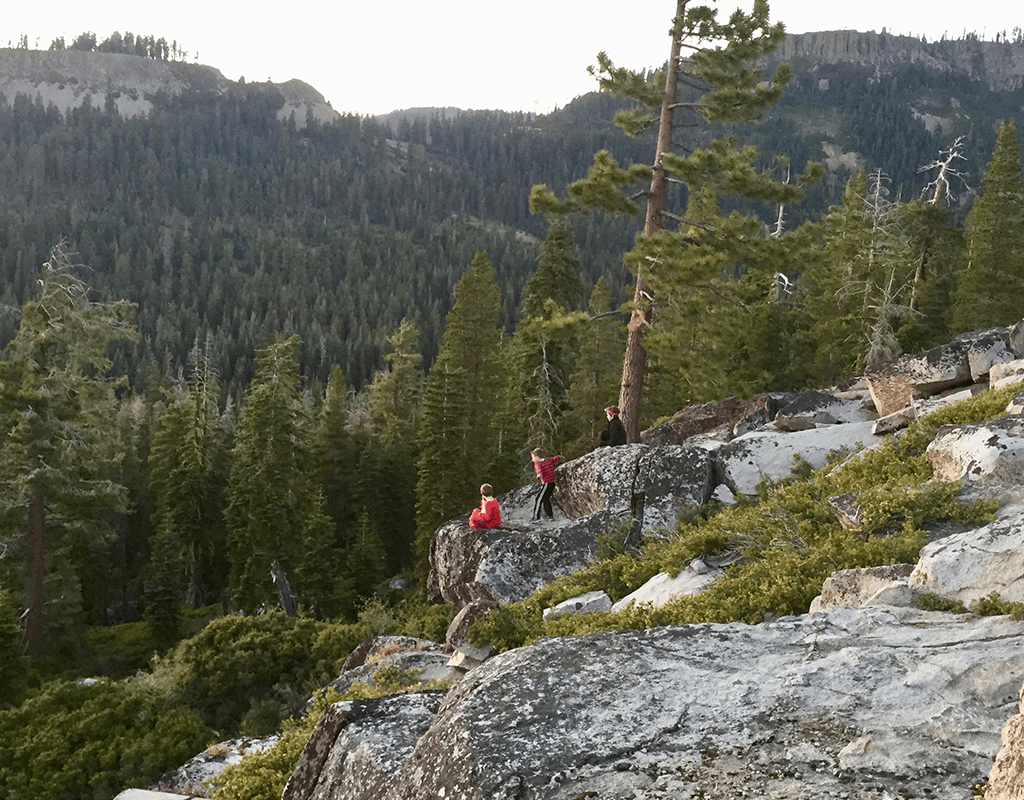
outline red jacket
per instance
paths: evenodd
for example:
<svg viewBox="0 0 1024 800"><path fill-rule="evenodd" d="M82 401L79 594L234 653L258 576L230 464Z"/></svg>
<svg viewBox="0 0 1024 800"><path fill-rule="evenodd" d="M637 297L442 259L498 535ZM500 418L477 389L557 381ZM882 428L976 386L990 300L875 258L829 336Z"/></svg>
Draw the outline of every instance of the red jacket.
<svg viewBox="0 0 1024 800"><path fill-rule="evenodd" d="M495 528L499 526L501 522L501 518L499 506L496 500L492 499L486 501L482 510L478 507L473 510L470 515L469 526L476 529Z"/></svg>
<svg viewBox="0 0 1024 800"><path fill-rule="evenodd" d="M555 481L555 465L560 461L564 460L564 456L559 455L533 462L533 466L542 483L551 483Z"/></svg>

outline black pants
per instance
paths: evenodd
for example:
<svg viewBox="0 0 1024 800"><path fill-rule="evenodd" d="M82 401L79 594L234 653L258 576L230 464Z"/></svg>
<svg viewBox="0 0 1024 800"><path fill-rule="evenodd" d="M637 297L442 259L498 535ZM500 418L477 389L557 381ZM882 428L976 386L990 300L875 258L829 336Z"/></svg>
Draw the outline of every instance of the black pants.
<svg viewBox="0 0 1024 800"><path fill-rule="evenodd" d="M542 508L549 519L553 519L553 511L551 499L555 485L553 481L548 483L542 483L541 489L536 496L535 500L533 516L533 520L539 520Z"/></svg>

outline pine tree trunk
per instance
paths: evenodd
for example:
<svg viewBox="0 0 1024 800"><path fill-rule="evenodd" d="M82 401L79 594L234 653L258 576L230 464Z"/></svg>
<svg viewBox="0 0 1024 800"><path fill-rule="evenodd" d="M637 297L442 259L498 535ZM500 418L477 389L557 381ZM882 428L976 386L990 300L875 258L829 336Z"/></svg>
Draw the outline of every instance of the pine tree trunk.
<svg viewBox="0 0 1024 800"><path fill-rule="evenodd" d="M638 442L640 438L640 423L639 414L647 356L643 343L643 328L651 322L654 310L653 299L641 268L637 272L632 313L628 324L619 399L620 417L626 430L628 442ZM677 75L680 63L681 37L674 34L665 80L651 183L647 198L644 235L650 235L662 229L664 225L662 213L666 194L667 178L662 162L662 155L671 148L674 112L677 100ZM688 0L677 0L676 19L684 14Z"/></svg>

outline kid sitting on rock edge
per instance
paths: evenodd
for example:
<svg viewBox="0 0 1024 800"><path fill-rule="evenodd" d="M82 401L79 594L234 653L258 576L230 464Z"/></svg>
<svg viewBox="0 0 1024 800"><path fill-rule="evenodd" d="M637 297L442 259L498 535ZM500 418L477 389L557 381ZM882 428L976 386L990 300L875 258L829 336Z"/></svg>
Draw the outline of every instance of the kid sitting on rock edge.
<svg viewBox="0 0 1024 800"><path fill-rule="evenodd" d="M469 521L469 527L476 529L486 529L498 527L502 521L498 503L493 496L494 492L491 484L483 483L480 488L481 500L480 507L472 509Z"/></svg>

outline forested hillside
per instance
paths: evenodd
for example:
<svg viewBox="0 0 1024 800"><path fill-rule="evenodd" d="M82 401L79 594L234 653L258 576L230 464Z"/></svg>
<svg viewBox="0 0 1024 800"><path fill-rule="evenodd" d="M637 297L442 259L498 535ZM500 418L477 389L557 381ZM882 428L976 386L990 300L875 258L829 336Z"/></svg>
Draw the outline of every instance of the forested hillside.
<svg viewBox="0 0 1024 800"><path fill-rule="evenodd" d="M1024 191L1017 134L1024 89L994 89L967 73L919 66L812 63L758 74L704 42L710 61L678 81L680 115L657 170L653 166L665 70L627 76L603 62L601 78L628 98L591 93L548 115L427 109L383 120L356 117L281 119L282 87L236 83L147 94L149 113L121 117L114 95L64 111L24 92L0 104L0 344L0 675L11 682L0 708L28 698L61 706L67 687L43 681L90 672L126 675L163 651L162 680L187 668L207 692L202 647L188 639L195 623L229 611L244 615L223 625L259 639L262 624L285 631L288 676L194 702L178 720L194 739L215 730L272 729L295 708L313 666L330 673L374 617L443 632L445 610L424 609L422 588L431 536L441 522L471 510L485 480L500 494L532 480L528 451L539 445L572 458L592 448L619 393L628 336L642 336L646 371L633 422L645 427L693 402L838 384L901 352L925 349L965 330L1016 323L1024 314ZM759 54L782 42L783 31L757 19ZM664 179L658 226L644 219L659 172ZM83 42L127 67L145 58ZM301 622L261 621L281 606ZM742 36L724 22L716 43ZM314 641L314 619L336 625Z"/></svg>

